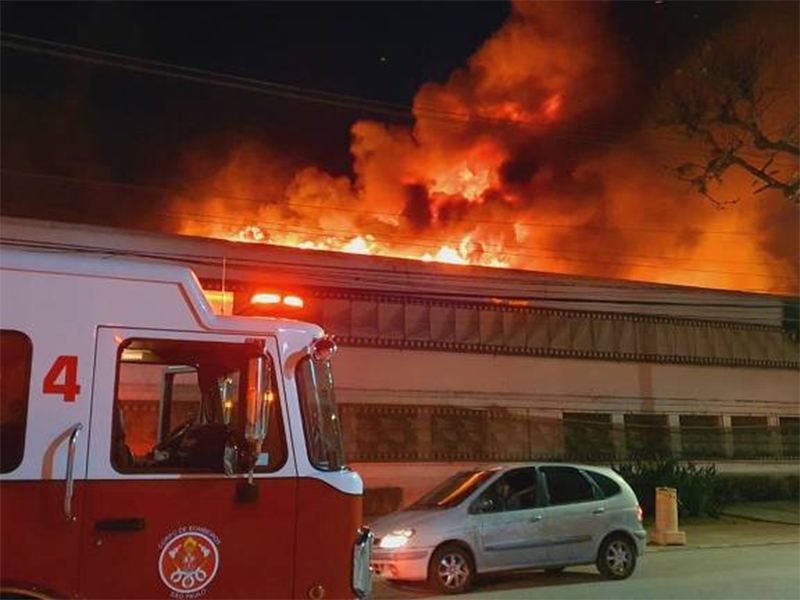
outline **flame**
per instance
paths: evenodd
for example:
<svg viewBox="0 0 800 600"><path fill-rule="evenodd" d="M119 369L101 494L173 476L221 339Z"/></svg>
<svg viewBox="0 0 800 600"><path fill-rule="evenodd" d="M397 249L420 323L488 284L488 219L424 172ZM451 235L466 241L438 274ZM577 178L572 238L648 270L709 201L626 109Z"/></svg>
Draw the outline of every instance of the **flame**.
<svg viewBox="0 0 800 600"><path fill-rule="evenodd" d="M491 176L489 169L480 167L472 168L465 163L462 163L452 171L442 173L435 178L433 186L429 189L433 193L440 193L452 196L461 196L472 202L480 201L481 196L489 189Z"/></svg>
<svg viewBox="0 0 800 600"><path fill-rule="evenodd" d="M681 158L700 153L694 142L673 143L649 130L636 130L641 114L630 114L629 64L611 36L604 3L516 2L510 19L444 83L428 82L419 89L413 104L415 123L411 127L361 120L351 126L352 173L335 176L316 166L301 168L276 152L250 143L236 149L227 165L196 190L175 199L176 212L184 215L181 233L306 249L402 258L450 264L523 269L718 288L795 293L798 286L796 213L766 192L750 204L741 203L736 211L718 212L663 168ZM752 192L751 179L740 174L726 177L720 194L741 198Z"/></svg>
<svg viewBox="0 0 800 600"><path fill-rule="evenodd" d="M370 235L340 236L329 236L317 241L305 239L302 234L295 235L278 233L271 233L258 225L250 224L238 231L229 234L212 232L211 236L232 241L251 243L263 243L268 239L270 244L307 250L328 251L365 255L412 259L428 262L435 262L458 265L474 265L504 268L511 266L509 261L503 258L502 253L488 253L484 251L481 244L475 242L470 235L465 236L457 245L443 244L434 252L421 251L413 247L400 244L383 244Z"/></svg>
<svg viewBox="0 0 800 600"><path fill-rule="evenodd" d="M547 119L552 120L556 119L562 107L562 95L557 93L552 96L545 101L542 106L542 112L546 117Z"/></svg>

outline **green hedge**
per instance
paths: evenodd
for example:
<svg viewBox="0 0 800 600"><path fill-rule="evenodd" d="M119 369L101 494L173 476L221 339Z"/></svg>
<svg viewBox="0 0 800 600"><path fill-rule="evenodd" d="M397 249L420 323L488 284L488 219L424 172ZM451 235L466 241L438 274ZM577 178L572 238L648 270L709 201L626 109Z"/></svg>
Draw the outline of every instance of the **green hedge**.
<svg viewBox="0 0 800 600"><path fill-rule="evenodd" d="M683 464L672 458L662 459L642 459L612 467L633 487L646 516L655 515L655 500L656 488L661 487L676 488L679 502L678 507L680 516L719 515L727 499L720 494L721 490L717 484L717 473L714 465L699 467L691 463Z"/></svg>
<svg viewBox="0 0 800 600"><path fill-rule="evenodd" d="M800 500L800 476L796 475L772 476L768 475L734 476L723 475L719 477L718 485L730 502L738 502L784 500Z"/></svg>
<svg viewBox="0 0 800 600"><path fill-rule="evenodd" d="M730 476L718 474L714 465L698 466L692 463L682 463L672 458L642 459L612 466L633 488L646 515L655 516L655 495L657 487L668 487L677 489L679 516L719 516L728 504L736 502L780 500L791 500L800 498L800 476L795 475L783 476L753 475Z"/></svg>

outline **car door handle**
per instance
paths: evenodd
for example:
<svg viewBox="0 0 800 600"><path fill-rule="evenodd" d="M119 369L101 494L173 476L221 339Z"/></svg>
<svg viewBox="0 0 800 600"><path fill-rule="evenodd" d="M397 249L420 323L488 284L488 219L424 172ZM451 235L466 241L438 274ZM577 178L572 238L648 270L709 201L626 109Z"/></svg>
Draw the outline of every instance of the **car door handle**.
<svg viewBox="0 0 800 600"><path fill-rule="evenodd" d="M134 517L130 518L124 518L100 520L95 522L95 529L99 531L140 531L145 529L145 519L140 517Z"/></svg>
<svg viewBox="0 0 800 600"><path fill-rule="evenodd" d="M543 516L541 515L535 515L529 519L529 522L534 523L534 522L538 522L543 520Z"/></svg>
<svg viewBox="0 0 800 600"><path fill-rule="evenodd" d="M603 507L599 507L593 510L593 514L601 514L605 512L605 508Z"/></svg>

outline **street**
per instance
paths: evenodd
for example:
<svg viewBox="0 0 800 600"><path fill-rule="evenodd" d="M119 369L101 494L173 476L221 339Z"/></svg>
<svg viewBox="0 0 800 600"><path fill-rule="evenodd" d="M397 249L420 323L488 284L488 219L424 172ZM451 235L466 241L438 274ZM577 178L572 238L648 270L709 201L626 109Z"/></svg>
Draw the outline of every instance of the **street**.
<svg viewBox="0 0 800 600"><path fill-rule="evenodd" d="M464 598L541 599L571 598L664 599L756 599L763 600L783 598L796 599L800 597L800 543L696 549L678 549L647 553L641 560L634 575L628 580L617 582L603 581L595 569L591 566L571 568L559 575L548 575L536 571L484 578L479 580L471 592ZM376 580L372 597L377 600L403 598L433 598L432 594L423 587L414 585L392 586Z"/></svg>

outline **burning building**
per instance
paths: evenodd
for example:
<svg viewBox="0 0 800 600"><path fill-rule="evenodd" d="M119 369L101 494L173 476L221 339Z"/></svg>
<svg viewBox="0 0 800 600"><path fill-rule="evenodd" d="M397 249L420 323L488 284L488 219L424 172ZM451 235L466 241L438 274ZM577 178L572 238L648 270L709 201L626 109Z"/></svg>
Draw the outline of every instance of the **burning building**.
<svg viewBox="0 0 800 600"><path fill-rule="evenodd" d="M704 142L658 127L650 90L611 30L606 3L514 3L509 20L446 80L421 86L411 109L328 94L315 99L354 103L388 116L382 120L357 120L350 129L351 170L341 173L287 156L255 139L241 139L217 169L206 158L221 149L200 149L185 158L184 185L155 190L169 202L123 213L132 226L163 231L158 233L3 218L2 243L69 252L106 252L191 265L224 313L237 312L255 290L286 289L309 298L305 317L336 335L343 349L336 360L338 395L349 456L373 487L401 487L409 500L433 480L467 462L551 457L606 461L657 453L722 462L730 468L796 469L798 450L798 210L774 188L755 193L747 170L719 172L707 196L743 199L732 211L693 196L693 187L674 173L676 165L703 162ZM766 90L777 81L791 93L771 101L766 127L797 126L797 61L774 61L761 75ZM797 152L778 152L749 137L735 148L775 180L797 181ZM52 177L61 192L81 197L91 188L103 202L123 193L153 193L144 185ZM48 176L4 172L4 202L22 206L46 189L22 192L14 186L26 176L42 184ZM796 27L787 38L771 25L772 38L796 54ZM779 11L753 11L753 18L779 19ZM685 57L670 65L677 74L690 60Z"/></svg>
<svg viewBox="0 0 800 600"><path fill-rule="evenodd" d="M466 463L539 458L565 458L605 462L656 453L717 462L721 469L768 470L797 469L799 412L798 298L479 267L470 267L96 227L3 218L2 244L64 252L103 252L189 265L194 269L222 313L238 312L258 289L287 290L307 298L305 318L319 323L336 336L342 349L336 359L337 392L348 455L372 488L401 488L409 500L435 479Z"/></svg>
<svg viewBox="0 0 800 600"><path fill-rule="evenodd" d="M410 115L400 111L382 120L359 120L351 126L351 172L335 173L290 158L253 140L242 139L220 169L210 170L202 152L187 159L187 179L197 183L173 194L168 221L182 234L369 255L760 292L794 294L798 289L797 209L778 190L753 186L753 174L742 168L724 171L704 189L707 197L737 200L736 210L720 210L720 202L704 200L688 182L689 164L701 163L706 149L702 137L681 136L678 130L661 125L659 105L668 94L655 84L649 90L611 29L607 4L515 3L508 21L444 82L428 82L417 91ZM792 92L770 100L769 111L762 111L764 128L797 127L797 74L793 60L789 69L764 69L759 84L767 91L777 81ZM770 177L791 181L798 173L796 150L774 151L750 138L732 138L728 131L712 131L754 165L768 164ZM709 43L722 53L734 42L724 36ZM687 71L692 53L673 64L675 72ZM792 41L776 35L785 46Z"/></svg>

